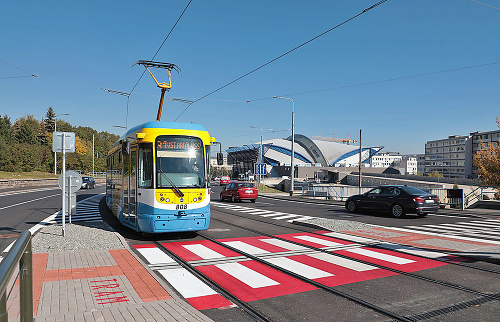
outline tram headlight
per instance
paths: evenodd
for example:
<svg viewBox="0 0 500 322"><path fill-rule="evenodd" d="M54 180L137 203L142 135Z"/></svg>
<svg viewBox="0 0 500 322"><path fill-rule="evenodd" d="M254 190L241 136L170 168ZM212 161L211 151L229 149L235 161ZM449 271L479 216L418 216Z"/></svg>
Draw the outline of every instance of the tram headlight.
<svg viewBox="0 0 500 322"><path fill-rule="evenodd" d="M193 200L193 202L196 202L198 199L195 197Z"/></svg>
<svg viewBox="0 0 500 322"><path fill-rule="evenodd" d="M171 199L167 198L165 200L167 203L171 201L169 200Z"/></svg>
<svg viewBox="0 0 500 322"><path fill-rule="evenodd" d="M166 198L162 197L160 199L161 202L165 201L165 199Z"/></svg>

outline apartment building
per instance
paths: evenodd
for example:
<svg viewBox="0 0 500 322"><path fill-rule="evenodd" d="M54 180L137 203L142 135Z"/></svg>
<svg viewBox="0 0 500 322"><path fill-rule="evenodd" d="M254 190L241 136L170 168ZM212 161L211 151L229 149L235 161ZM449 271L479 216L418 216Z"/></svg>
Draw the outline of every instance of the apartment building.
<svg viewBox="0 0 500 322"><path fill-rule="evenodd" d="M474 154L481 150L483 146L487 147L490 142L496 145L500 144L500 130L494 130L496 131L482 132L479 131L470 133L471 141L472 141L471 148L471 170L472 178L477 178L477 168L473 165L472 158Z"/></svg>
<svg viewBox="0 0 500 322"><path fill-rule="evenodd" d="M446 139L428 141L425 145L425 149L424 174L429 174L436 170L445 177L452 178L464 178L477 179L477 170L473 163L473 156L485 146L489 143L499 144L500 136L500 130L496 130L485 132L477 131L465 136L456 135L450 136Z"/></svg>
<svg viewBox="0 0 500 322"><path fill-rule="evenodd" d="M425 174L429 174L436 171L440 173L445 177L450 178L470 178L472 174L472 153L470 136L452 135L445 139L429 141L425 144Z"/></svg>
<svg viewBox="0 0 500 322"><path fill-rule="evenodd" d="M415 155L402 155L397 152L380 152L372 157L372 162L371 167L382 168L386 168L391 167L399 170L401 174L417 174L417 159Z"/></svg>
<svg viewBox="0 0 500 322"><path fill-rule="evenodd" d="M425 154L418 154L416 155L417 161L417 174L422 175L425 173Z"/></svg>

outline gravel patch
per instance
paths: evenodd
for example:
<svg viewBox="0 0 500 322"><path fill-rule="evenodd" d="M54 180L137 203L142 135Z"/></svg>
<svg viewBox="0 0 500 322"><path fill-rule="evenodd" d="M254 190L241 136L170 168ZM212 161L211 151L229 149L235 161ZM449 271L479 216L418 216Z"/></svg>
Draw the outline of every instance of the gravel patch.
<svg viewBox="0 0 500 322"><path fill-rule="evenodd" d="M342 231L350 231L378 227L373 225L364 223L346 220L324 219L318 218L313 219L303 220L299 221L306 224L318 226L325 229L337 232Z"/></svg>
<svg viewBox="0 0 500 322"><path fill-rule="evenodd" d="M62 225L53 225L45 227L34 236L32 247L33 253L41 253L65 251L87 250L120 249L125 248L121 241L110 226L103 222L85 222L87 223L65 224L65 237L62 236Z"/></svg>

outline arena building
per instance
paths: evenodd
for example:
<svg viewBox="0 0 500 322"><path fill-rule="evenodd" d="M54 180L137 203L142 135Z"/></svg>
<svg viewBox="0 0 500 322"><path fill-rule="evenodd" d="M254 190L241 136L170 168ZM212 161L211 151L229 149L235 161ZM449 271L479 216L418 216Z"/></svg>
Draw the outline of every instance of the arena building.
<svg viewBox="0 0 500 322"><path fill-rule="evenodd" d="M357 167L359 163L359 156L360 150L359 146L319 140L313 140L301 134L296 134L294 142L294 164L296 168L307 167L323 168L338 167ZM268 176L278 176L289 175L290 171L292 142L291 137L280 139L271 139L262 142L262 151L263 161L267 166ZM233 147L226 150L227 156L228 164L233 165L233 174L236 178L240 173L252 173L254 165L258 160L259 156L259 148L260 144L252 144L239 147ZM371 162L372 157L384 147L362 147L361 151L362 162L368 166ZM299 174L297 168L295 173Z"/></svg>

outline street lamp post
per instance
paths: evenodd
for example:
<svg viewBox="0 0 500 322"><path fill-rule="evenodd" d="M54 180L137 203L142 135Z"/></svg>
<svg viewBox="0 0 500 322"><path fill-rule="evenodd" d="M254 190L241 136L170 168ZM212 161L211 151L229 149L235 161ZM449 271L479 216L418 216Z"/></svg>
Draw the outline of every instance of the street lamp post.
<svg viewBox="0 0 500 322"><path fill-rule="evenodd" d="M283 99L287 99L291 101L292 103L292 125L291 129L292 133L292 139L291 158L291 183L290 196L293 196L294 188L294 141L295 143L294 136L294 102L291 98L275 96L272 98Z"/></svg>
<svg viewBox="0 0 500 322"><path fill-rule="evenodd" d="M54 123L55 127L54 129L54 133L57 132L57 116L62 116L62 115L66 116L70 114L67 113L63 113L65 114L59 114L54 116ZM57 152L54 152L54 175L57 175ZM54 137L54 134L53 135ZM53 139L54 141L54 138Z"/></svg>
<svg viewBox="0 0 500 322"><path fill-rule="evenodd" d="M260 129L261 133L259 149L259 155L257 163L263 163L262 147L263 145L263 129L258 127L252 126L249 127L251 128ZM258 183L260 189L261 183L261 174L259 174L258 177Z"/></svg>

